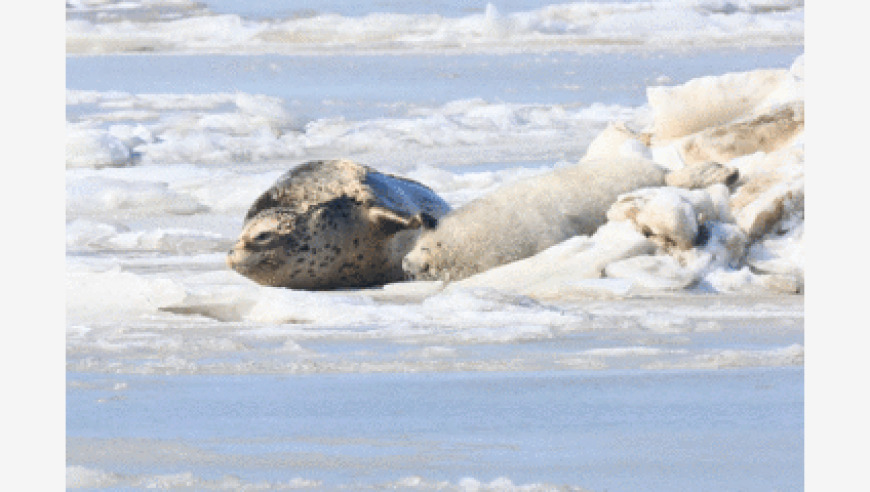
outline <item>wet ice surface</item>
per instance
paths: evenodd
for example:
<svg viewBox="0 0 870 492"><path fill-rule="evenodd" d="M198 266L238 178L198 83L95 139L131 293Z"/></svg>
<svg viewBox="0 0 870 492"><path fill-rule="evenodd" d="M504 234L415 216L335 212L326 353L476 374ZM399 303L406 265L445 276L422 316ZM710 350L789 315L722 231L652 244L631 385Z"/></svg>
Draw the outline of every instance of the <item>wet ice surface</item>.
<svg viewBox="0 0 870 492"><path fill-rule="evenodd" d="M184 312L130 313L68 326L67 483L100 488L192 487L201 489L418 490L652 490L695 489L790 490L803 488L803 298L710 296L544 303L486 292L446 296L417 291L398 296L275 292L261 300L230 294L220 302L187 303ZM133 287L124 288L127 296L143 295ZM259 302L247 310L234 303Z"/></svg>
<svg viewBox="0 0 870 492"><path fill-rule="evenodd" d="M67 469L68 478L95 487L146 487L155 483L213 489L256 488L339 490L791 490L802 489L802 372L795 367L769 370L691 371L526 372L284 376L188 376L155 377L70 374L68 397L71 406L82 410L68 417L68 450L78 465Z"/></svg>
<svg viewBox="0 0 870 492"><path fill-rule="evenodd" d="M381 10L370 5L328 2L312 13L293 3L251 2L240 8L221 2L110 2L68 1L68 39L98 47L143 47L169 33L173 45L149 55L70 56L67 60L67 484L71 488L250 490L800 490L803 485L803 297L745 288L758 269L783 273L802 264L802 214L783 226L790 234L757 242L753 269L708 279L729 295L702 289L639 291L613 266L610 278L575 278L546 295L491 274L487 285L406 282L375 289L311 293L258 286L226 268L223 257L237 236L247 206L283 172L306 159L346 157L427 183L455 207L509 184L577 162L610 122L624 121L638 128L651 124L656 111L679 123L683 115L650 107L646 91L650 86L675 86L703 76L760 69L790 69L803 48L787 39L802 38L802 2L685 2L673 8L666 3L619 2L610 25L636 25L654 12L666 19L710 17L717 29L684 28L684 40L717 48L690 51L611 50L618 34L578 52L562 51L583 38L584 7L565 7L565 24L553 23L558 10L513 1L469 10L456 2L375 2L401 16L386 24L389 35L407 36L403 23L412 20L451 32L480 38L445 55L421 38L397 46L373 45L330 57L276 55L294 43L267 49L245 44L259 55L158 54L185 51L195 27L233 27L222 14L240 15L259 30L272 19L298 18L305 29L335 12L353 35L367 36L365 16ZM801 141L781 152L737 157L741 172L762 174L778 162L792 163L802 177L803 155ZM540 40L543 33L555 44L496 56L497 36ZM746 46L715 34L727 24L738 31L756 23ZM595 3L587 13L606 12L612 5ZM544 262L529 272L550 276ZM143 26L160 36L142 39ZM441 17L425 17L436 6Z"/></svg>
<svg viewBox="0 0 870 492"><path fill-rule="evenodd" d="M265 289L256 295L224 285L221 292L199 296L177 292L182 298L172 306L172 283L144 285L131 276L108 272L93 293L109 296L112 290L167 306L149 314L145 306L138 312L107 305L98 316L81 308L71 308L72 321L67 333L69 370L138 374L341 373L501 371L546 371L564 369L712 369L742 367L797 366L803 365L803 299L766 299L690 297L562 302L542 302L483 289L433 294L420 301L417 295L397 296L310 293ZM139 320L121 326L116 320L121 314ZM78 316L90 318L84 324L75 323Z"/></svg>

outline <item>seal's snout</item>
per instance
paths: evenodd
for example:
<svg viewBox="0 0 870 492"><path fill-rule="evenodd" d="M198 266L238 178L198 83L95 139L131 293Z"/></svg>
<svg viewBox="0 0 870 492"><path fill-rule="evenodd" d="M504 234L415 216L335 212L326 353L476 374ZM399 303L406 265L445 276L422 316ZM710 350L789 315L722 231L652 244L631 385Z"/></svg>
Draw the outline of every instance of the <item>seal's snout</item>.
<svg viewBox="0 0 870 492"><path fill-rule="evenodd" d="M414 258L412 253L402 259L402 267L406 280L418 280L425 279L430 269L430 263L424 259L418 258Z"/></svg>
<svg viewBox="0 0 870 492"><path fill-rule="evenodd" d="M228 252L225 261L226 265L233 270L237 270L241 261L242 257L241 250L244 249L244 244L242 241L238 241Z"/></svg>

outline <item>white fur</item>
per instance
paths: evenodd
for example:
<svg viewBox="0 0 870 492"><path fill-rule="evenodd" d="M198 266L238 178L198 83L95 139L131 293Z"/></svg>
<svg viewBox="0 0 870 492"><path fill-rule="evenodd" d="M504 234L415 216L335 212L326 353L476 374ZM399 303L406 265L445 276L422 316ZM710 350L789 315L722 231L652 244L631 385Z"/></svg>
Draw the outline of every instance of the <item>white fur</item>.
<svg viewBox="0 0 870 492"><path fill-rule="evenodd" d="M648 159L614 157L585 160L579 164L504 187L443 217L435 229L424 231L414 248L404 259L403 267L407 274L416 279L457 280L491 268L531 256L574 235L591 235L605 222L607 210L619 195L643 187L663 186L666 171Z"/></svg>

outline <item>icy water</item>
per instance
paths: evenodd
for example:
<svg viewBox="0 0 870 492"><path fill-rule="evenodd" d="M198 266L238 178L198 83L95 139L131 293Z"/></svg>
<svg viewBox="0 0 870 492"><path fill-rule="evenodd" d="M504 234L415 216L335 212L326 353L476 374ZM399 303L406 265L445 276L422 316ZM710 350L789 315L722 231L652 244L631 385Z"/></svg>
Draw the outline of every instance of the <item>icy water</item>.
<svg viewBox="0 0 870 492"><path fill-rule="evenodd" d="M560 371L556 372L283 376L91 376L71 373L70 381L83 387L68 393L70 404L83 410L67 422L78 431L68 439L68 448L86 467L115 470L115 486L154 483L157 475L178 486L193 478L184 474L197 469L196 485L231 483L228 474L256 484L305 483L319 489L397 489L464 488L474 489L470 476L486 485L507 476L494 490L513 484L535 484L543 491L564 484L582 484L586 490L801 490L800 466L802 453L802 377L799 368L713 372Z"/></svg>
<svg viewBox="0 0 870 492"><path fill-rule="evenodd" d="M401 56L371 55L317 57L264 55L252 56L222 55L180 57L147 55L129 56L113 55L69 58L67 68L67 88L74 89L139 93L189 93L240 92L281 97L294 113L301 112L312 118L338 114L353 118L391 115L389 107L403 104L442 105L455 100L481 98L492 103L504 102L530 104L593 104L639 106L646 101L646 88L651 85L677 84L712 73L738 72L760 68L787 68L802 50L799 46L773 49L710 50L699 53L603 54L552 53L491 56L478 54ZM369 112L358 112L367 107Z"/></svg>
<svg viewBox="0 0 870 492"><path fill-rule="evenodd" d="M542 297L516 294L510 284L499 288L446 287L436 282L408 282L359 291L309 292L261 287L227 269L223 258L238 234L247 206L283 172L308 159L346 157L427 183L455 208L507 184L575 162L608 123L618 120L641 126L650 122L646 89L729 72L790 67L803 50L802 2L737 2L605 2L542 7L522 0L493 5L452 2L325 2L314 11L293 2L215 2L69 2L67 41L67 487L84 489L303 490L580 490L603 491L736 490L802 490L803 482L804 296L755 291L717 292L711 288L637 294L617 279L589 279L580 290ZM322 37L310 42L292 36L314 31Z"/></svg>

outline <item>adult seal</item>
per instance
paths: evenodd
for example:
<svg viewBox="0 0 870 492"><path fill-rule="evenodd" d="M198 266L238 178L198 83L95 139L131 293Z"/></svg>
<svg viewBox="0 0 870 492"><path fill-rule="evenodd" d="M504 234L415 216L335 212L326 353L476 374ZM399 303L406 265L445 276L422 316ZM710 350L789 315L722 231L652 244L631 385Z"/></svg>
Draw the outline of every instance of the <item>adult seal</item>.
<svg viewBox="0 0 870 492"><path fill-rule="evenodd" d="M607 219L607 211L620 195L642 188L668 185L690 188L705 187L715 183L733 184L737 178L737 171L711 161L671 173L650 160L642 158L609 156L592 158L527 180L507 185L448 214L439 220L437 227L427 227L403 262L406 278L417 280L459 280L495 267L525 258L576 235L592 235Z"/></svg>
<svg viewBox="0 0 870 492"><path fill-rule="evenodd" d="M379 172L372 168L347 160L309 161L292 169L283 175L254 202L246 214L242 233L225 260L230 268L260 284L297 289L318 290L375 286L403 279L402 259L414 244L423 226L434 227L438 219L449 211L449 205L429 188L415 181Z"/></svg>

